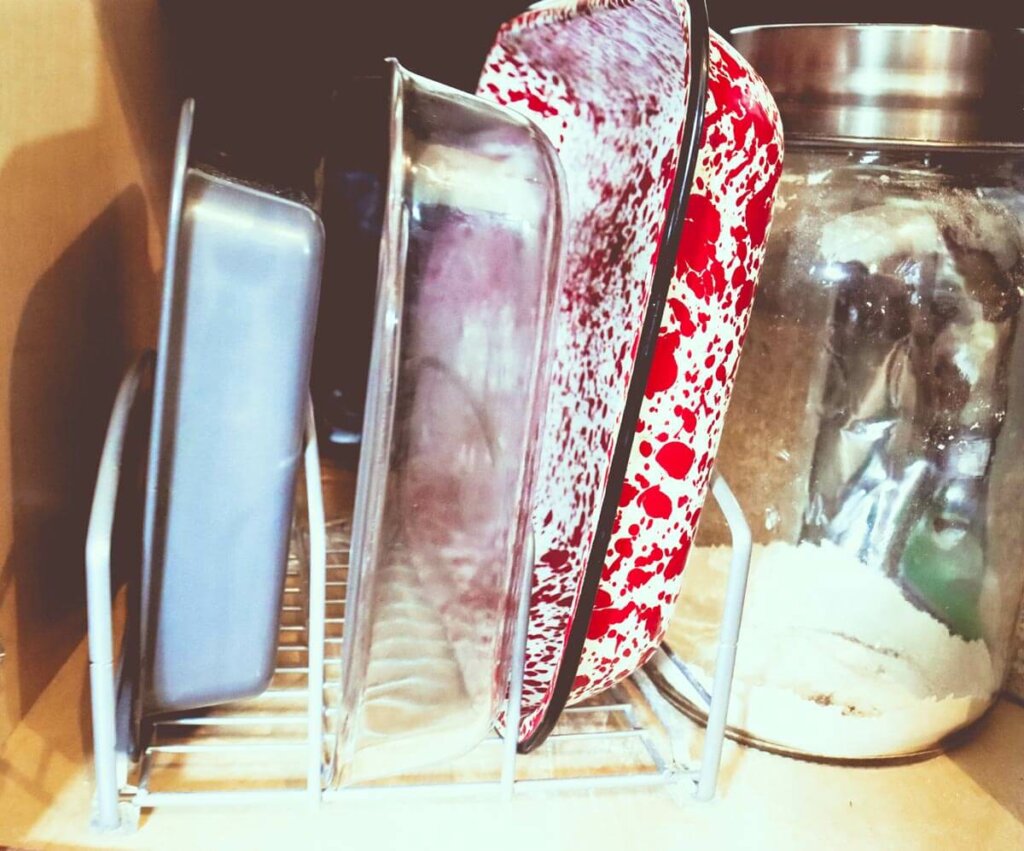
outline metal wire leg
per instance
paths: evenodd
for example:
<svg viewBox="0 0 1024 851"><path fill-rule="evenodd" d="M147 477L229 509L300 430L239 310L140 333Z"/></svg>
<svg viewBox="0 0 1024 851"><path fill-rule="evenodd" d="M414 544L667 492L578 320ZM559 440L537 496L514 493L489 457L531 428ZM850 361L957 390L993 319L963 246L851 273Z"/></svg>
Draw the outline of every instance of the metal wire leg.
<svg viewBox="0 0 1024 851"><path fill-rule="evenodd" d="M323 752L324 706L324 658L326 603L326 528L319 458L312 401L307 402L304 458L309 528L309 539L308 684L308 729L309 749L307 769L307 790L314 805L320 802L325 771Z"/></svg>
<svg viewBox="0 0 1024 851"><path fill-rule="evenodd" d="M535 539L531 528L527 535L524 551L524 567L517 602L517 609L512 650L509 692L506 713L503 746L501 782L504 797L510 800L514 793L525 666L525 659L529 620L535 553Z"/></svg>
<svg viewBox="0 0 1024 851"><path fill-rule="evenodd" d="M121 827L116 741L116 711L117 703L112 610L111 553L114 519L123 454L130 415L143 377L149 366L151 355L145 354L136 361L122 380L108 426L96 482L89 520L86 544L86 568L89 658L96 794L93 827L106 832Z"/></svg>
<svg viewBox="0 0 1024 851"><path fill-rule="evenodd" d="M708 801L714 797L719 773L735 665L737 647L750 564L752 545L751 533L740 506L724 479L713 473L711 491L729 526L732 544L732 556L719 635L719 645L709 708L705 739L695 793L697 800Z"/></svg>

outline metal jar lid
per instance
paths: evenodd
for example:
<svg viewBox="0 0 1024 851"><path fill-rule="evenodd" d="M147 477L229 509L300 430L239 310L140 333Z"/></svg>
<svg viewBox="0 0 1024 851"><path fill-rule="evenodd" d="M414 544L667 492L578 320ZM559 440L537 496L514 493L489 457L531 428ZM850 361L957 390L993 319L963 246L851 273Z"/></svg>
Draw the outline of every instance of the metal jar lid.
<svg viewBox="0 0 1024 851"><path fill-rule="evenodd" d="M762 76L778 103L788 138L840 143L958 147L1015 146L1024 143L1021 79L1024 68L1024 41L1018 31L998 35L984 30L918 25L810 25L748 26L731 32L733 43Z"/></svg>

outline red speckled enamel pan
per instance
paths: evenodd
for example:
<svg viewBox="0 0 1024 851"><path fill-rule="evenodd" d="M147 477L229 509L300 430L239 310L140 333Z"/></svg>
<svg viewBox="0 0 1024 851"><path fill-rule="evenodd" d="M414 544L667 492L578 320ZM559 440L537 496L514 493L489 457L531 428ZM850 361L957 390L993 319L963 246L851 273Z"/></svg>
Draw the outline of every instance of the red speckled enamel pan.
<svg viewBox="0 0 1024 851"><path fill-rule="evenodd" d="M629 675L655 651L676 601L685 562L704 499L760 268L782 156L781 128L775 105L759 77L721 38L708 30L703 0L586 0L540 4L501 28L481 76L478 94L533 118L558 150L567 178L569 209L566 277L559 297L553 387L548 404L533 513L536 553L519 746L527 752L544 740L565 706L598 693Z"/></svg>

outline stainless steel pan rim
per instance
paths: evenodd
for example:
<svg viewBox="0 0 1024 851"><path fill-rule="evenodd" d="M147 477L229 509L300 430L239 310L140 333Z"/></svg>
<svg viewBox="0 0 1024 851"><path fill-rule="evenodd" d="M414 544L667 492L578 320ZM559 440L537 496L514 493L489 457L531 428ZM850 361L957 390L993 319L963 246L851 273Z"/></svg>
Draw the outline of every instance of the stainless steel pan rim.
<svg viewBox="0 0 1024 851"><path fill-rule="evenodd" d="M138 732L142 715L198 708L257 694L271 677L297 473L302 453L302 435L324 236L316 211L269 188L214 173L189 161L195 106L190 99L183 104L175 152L146 485L139 623L140 661L135 683L135 727Z"/></svg>

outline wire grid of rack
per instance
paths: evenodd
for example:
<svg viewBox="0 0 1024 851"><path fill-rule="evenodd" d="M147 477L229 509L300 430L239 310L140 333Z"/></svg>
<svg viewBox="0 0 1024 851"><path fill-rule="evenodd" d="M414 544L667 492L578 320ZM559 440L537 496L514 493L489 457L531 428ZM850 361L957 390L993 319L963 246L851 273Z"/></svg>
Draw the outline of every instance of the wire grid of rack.
<svg viewBox="0 0 1024 851"><path fill-rule="evenodd" d="M338 787L335 761L345 603L349 569L349 544L347 522L325 523L319 460L310 409L304 458L304 510L298 511L282 607L277 663L269 689L259 697L201 711L160 717L148 726L139 761L130 761L125 744L129 710L124 701L118 706L117 663L114 658L109 553L117 479L130 409L136 401L140 377L133 372L126 379L114 409L100 470L89 533L88 572L91 677L96 776L94 826L101 830L132 829L144 807L223 806L271 800L341 801L361 796L492 793L510 796L536 788L594 788L612 786L662 786L691 783L695 798L708 801L715 792L750 553L750 532L725 482L715 477L711 489L733 532L733 561L713 691L707 698L708 724L699 763L691 767L679 760L670 712L643 670L600 697L566 710L551 736L535 753L517 755L515 738L493 733L472 752L449 763L388 780ZM508 729L518 729L532 575L525 570L519 596L508 702Z"/></svg>

